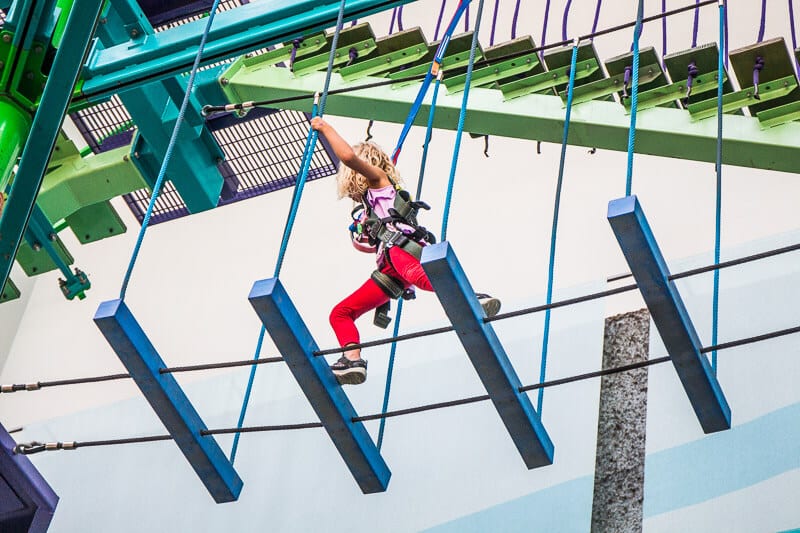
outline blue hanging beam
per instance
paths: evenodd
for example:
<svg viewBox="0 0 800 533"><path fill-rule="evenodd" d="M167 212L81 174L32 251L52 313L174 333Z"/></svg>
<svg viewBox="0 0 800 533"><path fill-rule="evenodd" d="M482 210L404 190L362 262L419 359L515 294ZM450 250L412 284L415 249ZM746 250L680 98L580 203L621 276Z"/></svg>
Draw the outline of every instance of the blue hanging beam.
<svg viewBox="0 0 800 533"><path fill-rule="evenodd" d="M449 243L445 241L431 246L424 247L421 262L448 317L520 454L528 469L553 464L554 447L538 414L526 394L519 391L521 383L490 323L484 323L484 313L464 272Z"/></svg>
<svg viewBox="0 0 800 533"><path fill-rule="evenodd" d="M366 494L386 491L391 473L362 423L352 421L358 415L324 359L314 355L318 347L281 283L276 277L255 282L248 298L250 302L332 440L362 491Z"/></svg>
<svg viewBox="0 0 800 533"><path fill-rule="evenodd" d="M704 432L709 433L729 429L731 425L731 413L722 390L706 357L701 351L701 343L676 286L669 279L670 273L636 196L634 195L611 201L608 208L608 219L652 317Z"/></svg>
<svg viewBox="0 0 800 533"><path fill-rule="evenodd" d="M253 2L218 14L214 28L210 32L202 64L210 64L331 27L337 20L339 2L335 0L274 0L270 2ZM83 73L85 81L81 94L95 102L119 91L189 71L196 54L196 36L200 33L205 22L201 19L159 33L134 42L127 42L104 49L94 50ZM412 0L349 0L346 7L345 20L358 18L404 4Z"/></svg>
<svg viewBox="0 0 800 533"><path fill-rule="evenodd" d="M63 39L71 45L58 47L37 111L32 122L27 142L23 150L15 179L10 191L6 206L0 219L0 293L8 276L33 208L51 154L87 50L104 0L75 0L67 20Z"/></svg>
<svg viewBox="0 0 800 533"><path fill-rule="evenodd" d="M59 499L53 490L26 456L14 453L15 441L4 427L0 423L0 531L24 531L30 533L43 533L47 531Z"/></svg>
<svg viewBox="0 0 800 533"><path fill-rule="evenodd" d="M160 356L124 302L120 299L103 302L99 307L93 319L189 462L217 503L235 501L241 491L243 483L214 438L200 435L206 426L171 373L162 374L158 371L166 366Z"/></svg>

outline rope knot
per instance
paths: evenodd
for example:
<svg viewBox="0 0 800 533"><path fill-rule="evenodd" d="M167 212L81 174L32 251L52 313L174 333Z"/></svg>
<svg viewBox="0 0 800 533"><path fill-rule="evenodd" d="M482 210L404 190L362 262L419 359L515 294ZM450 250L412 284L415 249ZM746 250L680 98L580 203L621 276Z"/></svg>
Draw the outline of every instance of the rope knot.
<svg viewBox="0 0 800 533"><path fill-rule="evenodd" d="M760 100L759 89L759 85L760 71L764 70L765 64L765 59L761 56L757 56L754 64L753 71L753 79L754 91L753 96L755 100Z"/></svg>
<svg viewBox="0 0 800 533"><path fill-rule="evenodd" d="M629 65L624 68L623 87L623 96L622 94L623 99L628 97L628 89L630 85L631 79L632 70L632 66Z"/></svg>

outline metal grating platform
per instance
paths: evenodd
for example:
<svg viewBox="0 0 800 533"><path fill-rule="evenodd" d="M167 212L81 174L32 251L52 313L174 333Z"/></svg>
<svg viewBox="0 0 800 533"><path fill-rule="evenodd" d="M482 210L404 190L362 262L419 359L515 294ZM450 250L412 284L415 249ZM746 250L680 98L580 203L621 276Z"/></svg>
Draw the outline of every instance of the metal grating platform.
<svg viewBox="0 0 800 533"><path fill-rule="evenodd" d="M218 207L293 186L299 169L308 130L308 115L299 111L266 109L255 109L242 119L229 115L215 117L209 120L209 126L225 154L226 160L218 166L225 182ZM136 129L129 113L116 94L109 101L72 113L71 117L94 153L101 153L130 144ZM156 224L189 215L188 209L173 184L167 180L157 201L149 224ZM325 143L317 143L308 177L308 181L336 174L338 161ZM150 194L146 188L123 196L135 217L141 223L150 200ZM203 17L198 14L169 22L157 18L152 21L161 24L154 29L161 31ZM246 4L248 0L226 0L221 2L218 11L224 11Z"/></svg>

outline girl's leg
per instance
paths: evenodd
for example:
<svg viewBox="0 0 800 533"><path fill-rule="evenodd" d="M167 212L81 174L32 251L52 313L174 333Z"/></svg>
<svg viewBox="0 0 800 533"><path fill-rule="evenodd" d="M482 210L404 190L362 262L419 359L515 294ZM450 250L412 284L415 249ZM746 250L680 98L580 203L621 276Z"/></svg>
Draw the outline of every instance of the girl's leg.
<svg viewBox="0 0 800 533"><path fill-rule="evenodd" d="M388 249L391 265L400 277L408 283L426 291L432 291L433 289L431 284L419 261L413 256L400 248L395 246Z"/></svg>
<svg viewBox="0 0 800 533"><path fill-rule="evenodd" d="M369 279L358 289L334 307L330 315L330 323L339 342L340 346L344 347L350 344L358 344L360 340L359 333L355 325L355 320L365 313L378 307L390 299L373 280ZM360 349L348 350L344 355L349 359L354 360L360 359Z"/></svg>

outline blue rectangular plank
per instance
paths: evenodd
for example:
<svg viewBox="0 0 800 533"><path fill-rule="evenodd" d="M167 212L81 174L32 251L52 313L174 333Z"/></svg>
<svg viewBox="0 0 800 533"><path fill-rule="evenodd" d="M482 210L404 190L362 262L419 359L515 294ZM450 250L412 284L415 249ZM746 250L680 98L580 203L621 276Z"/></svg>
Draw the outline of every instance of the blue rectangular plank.
<svg viewBox="0 0 800 533"><path fill-rule="evenodd" d="M358 415L323 357L313 356L318 349L317 345L279 280L272 278L255 282L248 299L277 347L363 493L383 492L387 488L391 473L362 423L352 421Z"/></svg>
<svg viewBox="0 0 800 533"><path fill-rule="evenodd" d="M171 373L161 374L158 369L167 367L124 302L120 300L112 300L101 303L93 319L189 462L217 503L236 501L244 484L213 437L200 435L206 426Z"/></svg>
<svg viewBox="0 0 800 533"><path fill-rule="evenodd" d="M731 413L723 392L705 355L700 352L702 345L675 284L669 280L670 273L636 196L629 196L609 202L608 219L670 357L702 427L705 433L709 433L729 429L731 425Z"/></svg>
<svg viewBox="0 0 800 533"><path fill-rule="evenodd" d="M16 445L14 440L0 422L0 531L26 531L30 533L43 533L47 531L59 499L53 490L27 457L13 452Z"/></svg>
<svg viewBox="0 0 800 533"><path fill-rule="evenodd" d="M512 439L528 468L532 468L553 464L554 447L538 414L525 393L519 391L521 383L490 323L483 323L484 313L466 276L456 256L447 241L424 247L421 262L446 313Z"/></svg>

